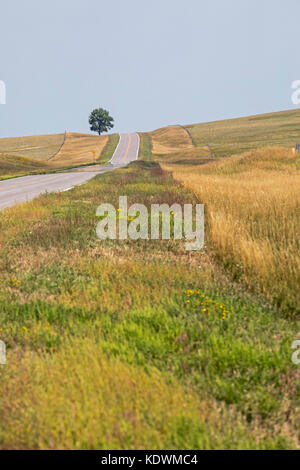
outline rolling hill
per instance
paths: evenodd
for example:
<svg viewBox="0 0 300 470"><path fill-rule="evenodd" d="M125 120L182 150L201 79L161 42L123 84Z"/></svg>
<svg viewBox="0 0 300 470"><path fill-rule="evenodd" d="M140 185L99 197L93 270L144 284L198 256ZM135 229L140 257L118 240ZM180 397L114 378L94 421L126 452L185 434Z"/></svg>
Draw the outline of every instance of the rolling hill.
<svg viewBox="0 0 300 470"><path fill-rule="evenodd" d="M0 139L0 177L4 178L14 176L18 176L30 173L53 170L100 162L105 162L110 159L117 145L119 139L118 134L113 134L100 136L91 134L73 133L69 132L64 134L32 136L13 138L4 138Z"/></svg>
<svg viewBox="0 0 300 470"><path fill-rule="evenodd" d="M46 162L31 159L24 157L13 155L2 153L4 154L0 154L0 175L1 179L5 178L6 176L28 174L28 173L44 171L48 171L52 169L51 165Z"/></svg>
<svg viewBox="0 0 300 470"><path fill-rule="evenodd" d="M269 145L281 145L287 147L294 147L296 142L300 140L300 109L251 116L247 117L196 124L188 125L185 126L189 132L196 147L200 147L208 143L213 151L215 157L219 157L225 155L230 155L247 151L257 148Z"/></svg>
<svg viewBox="0 0 300 470"><path fill-rule="evenodd" d="M59 152L54 157L50 159L51 163L58 167L64 167L74 165L93 163L99 159L102 152L108 141L109 137L106 135L101 136L88 134L74 133L66 133L65 141Z"/></svg>
<svg viewBox="0 0 300 470"><path fill-rule="evenodd" d="M124 168L96 176L87 183L68 191L42 195L34 200L0 212L0 247L1 253L0 314L1 338L7 345L7 366L0 370L0 449L224 449L300 449L299 422L300 392L298 381L299 373L291 359L293 341L299 337L300 229L300 158L292 149L296 142L299 111L258 117L190 127L172 126L141 134L139 160ZM99 240L96 235L96 211L101 201L117 206L125 193L132 204L144 202L149 211L152 204L205 204L205 245L202 251L186 252L184 240L110 240ZM70 134L57 157L58 165L90 158L98 140ZM117 140L111 135L101 153L101 159L112 151ZM210 148L204 145L209 144L215 155L236 153L228 158L212 158ZM52 165L51 160L34 164Z"/></svg>
<svg viewBox="0 0 300 470"><path fill-rule="evenodd" d="M0 158L3 153L15 155L21 157L26 157L33 160L46 161L50 159L60 148L64 141L64 134L52 134L48 135L31 136L12 138L0 138Z"/></svg>
<svg viewBox="0 0 300 470"><path fill-rule="evenodd" d="M169 126L147 133L142 134L141 145L146 141L154 159L165 163L188 164L197 165L211 159L237 154L268 146L282 146L290 149L295 147L296 142L300 142L300 109L251 116L233 119L181 126Z"/></svg>
<svg viewBox="0 0 300 470"><path fill-rule="evenodd" d="M244 282L250 289L259 290L279 308L293 315L300 313L300 305L298 291L300 267L299 249L300 217L300 158L295 151L295 143L300 140L300 109L186 126L187 133L179 126L167 127L147 134L151 142L152 158L160 164L163 169L173 174L174 178L188 188L206 205L207 221L207 232L213 253L230 272L232 276ZM225 154L228 158L220 158Z"/></svg>

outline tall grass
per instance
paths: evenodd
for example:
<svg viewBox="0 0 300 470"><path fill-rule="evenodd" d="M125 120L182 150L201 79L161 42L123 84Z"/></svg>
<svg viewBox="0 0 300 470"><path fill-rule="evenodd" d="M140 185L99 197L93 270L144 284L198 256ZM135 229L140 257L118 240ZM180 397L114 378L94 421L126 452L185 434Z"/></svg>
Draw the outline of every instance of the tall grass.
<svg viewBox="0 0 300 470"><path fill-rule="evenodd" d="M299 295L300 275L300 171L299 158L290 150L278 147L270 147L239 155L201 167L181 166L171 166L174 176L195 192L201 202L205 203L208 217L208 238L211 246L223 264L230 269L235 278L244 280L249 287L260 290L280 308L293 315L300 314L300 299Z"/></svg>
<svg viewBox="0 0 300 470"><path fill-rule="evenodd" d="M46 194L29 203L0 212L0 338L7 344L7 364L0 369L0 449L47 449L177 449L276 449L299 448L299 409L300 405L299 370L291 361L291 343L299 334L297 289L299 281L299 158L288 149L268 148L205 164L210 158L208 150L186 147L187 135L180 127L155 132L161 154L152 155L174 173L175 179L152 160L151 138L143 133L139 159L127 168L99 176L88 183L64 193ZM200 252L186 252L182 241L109 240L101 241L96 238L96 208L100 203L109 202L117 207L119 195L127 195L129 203L181 203L205 202L207 211L207 239L209 247ZM177 128L180 134L172 141ZM277 305L277 310L265 297Z"/></svg>
<svg viewBox="0 0 300 470"><path fill-rule="evenodd" d="M124 169L102 175L68 192L44 195L29 203L0 212L0 338L7 344L7 365L0 368L0 449L69 449L142 449L299 448L299 394L298 371L291 361L291 344L298 332L298 323L269 308L261 297L251 296L227 277L206 252L186 252L183 241L109 240L101 241L96 238L96 207L103 202L110 202L117 207L119 195L127 195L129 203L143 202L149 208L152 203L196 203L193 193L177 183L155 163L140 160Z"/></svg>

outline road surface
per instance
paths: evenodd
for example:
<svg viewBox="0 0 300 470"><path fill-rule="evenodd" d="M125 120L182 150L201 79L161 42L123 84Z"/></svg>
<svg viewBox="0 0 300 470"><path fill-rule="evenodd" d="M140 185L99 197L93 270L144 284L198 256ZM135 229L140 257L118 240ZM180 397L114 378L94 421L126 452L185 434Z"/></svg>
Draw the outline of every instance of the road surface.
<svg viewBox="0 0 300 470"><path fill-rule="evenodd" d="M70 171L52 174L34 175L21 177L8 180L0 181L0 210L14 205L18 203L29 201L41 194L48 192L66 191L70 189L74 186L82 184L98 174L118 168L124 167L129 163L137 159L139 147L139 135L135 133L133 134L121 134L119 142L114 154L109 163L105 165L100 165L90 166L74 171Z"/></svg>
<svg viewBox="0 0 300 470"><path fill-rule="evenodd" d="M121 134L119 142L114 154L110 161L111 164L115 167L120 167L125 166L132 161L136 160L138 156L139 146L139 138L138 134L134 133L135 134Z"/></svg>

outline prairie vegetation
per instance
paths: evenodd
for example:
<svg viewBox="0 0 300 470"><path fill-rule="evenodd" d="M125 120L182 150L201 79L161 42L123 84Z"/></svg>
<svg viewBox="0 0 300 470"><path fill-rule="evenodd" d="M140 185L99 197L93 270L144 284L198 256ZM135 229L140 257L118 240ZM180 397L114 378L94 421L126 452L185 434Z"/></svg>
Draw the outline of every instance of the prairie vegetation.
<svg viewBox="0 0 300 470"><path fill-rule="evenodd" d="M0 213L0 337L7 345L7 365L0 368L0 449L299 449L300 403L299 368L291 362L292 342L299 337L299 235L300 231L299 158L289 147L293 132L287 121L286 134L282 134L282 146L259 147L265 137L252 135L253 149L225 159L212 159L208 148L195 147L188 133L179 126L141 134L139 159L127 168L98 176L86 184L64 193L48 194ZM99 241L96 236L96 207L106 201L117 208L120 195L127 195L129 204L180 203L203 202L206 206L206 245L201 252L186 252L183 240ZM273 119L266 117L266 130Z"/></svg>
<svg viewBox="0 0 300 470"><path fill-rule="evenodd" d="M138 159L142 159L144 161L152 161L153 158L152 153L152 141L151 136L147 133L139 133L140 143L139 150Z"/></svg>
<svg viewBox="0 0 300 470"><path fill-rule="evenodd" d="M107 141L102 151L101 152L99 160L98 158L98 163L105 163L109 161L112 157L117 146L119 142L120 137L119 134L110 134L106 137L108 137Z"/></svg>
<svg viewBox="0 0 300 470"><path fill-rule="evenodd" d="M110 160L117 145L119 138L118 134L114 134L99 136L89 134L71 133L66 133L66 136L63 134L39 136L16 138L4 138L0 139L0 176L2 179L34 173L45 172L58 169L69 168L87 164L88 165L95 163L104 163Z"/></svg>
<svg viewBox="0 0 300 470"><path fill-rule="evenodd" d="M300 304L298 290L300 279L300 197L299 193L300 177L300 158L294 151L295 142L299 139L299 126L300 112L296 110L217 122L188 126L190 132L197 147L192 149L188 146L184 148L185 139L180 140L182 133L178 133L177 139L170 138L174 143L174 147L169 153L159 154L153 153L153 158L162 164L164 169L172 172L175 179L180 181L195 194L199 201L206 205L207 222L206 233L209 246L216 258L228 271L234 279L242 282L252 291L260 292L271 301L274 306L289 315L296 316L300 313ZM228 158L212 158L208 147L201 147L210 138L209 145L214 148L214 154L220 154L219 139L222 144L222 149L228 153L245 148L253 148L249 151L235 154ZM172 147L168 141L168 127L165 131L159 130L159 135L164 135L166 148ZM265 146L270 143L279 142L281 146ZM155 132L150 134L155 140Z"/></svg>
<svg viewBox="0 0 300 470"><path fill-rule="evenodd" d="M298 291L300 279L300 158L289 149L278 147L268 147L207 164L203 166L165 164L165 168L171 170L175 178L192 190L199 200L206 204L208 243L220 262L229 269L233 277L244 282L253 290L259 290L272 301L275 306L283 310L289 315L300 315L300 304Z"/></svg>
<svg viewBox="0 0 300 470"><path fill-rule="evenodd" d="M54 155L58 151L64 140L64 134L55 134L51 135L30 136L13 138L0 138L0 163L2 160L2 154L8 154L13 156L26 157L31 160L46 161Z"/></svg>
<svg viewBox="0 0 300 470"><path fill-rule="evenodd" d="M124 169L102 175L66 193L44 195L29 203L0 212L1 281L0 286L0 338L8 344L7 365L0 368L0 449L161 449L298 448L300 391L297 378L298 371L292 363L290 345L298 331L298 323L271 309L261 297L250 295L228 277L212 260L206 249L200 252L186 252L183 241L99 241L96 236L96 208L100 203L109 202L118 207L118 196L127 194L129 203L196 202L195 196L176 182L155 163L139 161Z"/></svg>
<svg viewBox="0 0 300 470"><path fill-rule="evenodd" d="M207 147L203 148L196 148L193 143L189 134L182 126L170 126L168 127L159 129L150 133L143 135L147 136L150 141L151 156L154 160L165 163L186 164L196 165L206 163L211 157L210 151Z"/></svg>
<svg viewBox="0 0 300 470"><path fill-rule="evenodd" d="M215 157L236 154L267 146L283 146L289 148L294 147L296 142L300 140L299 132L300 120L300 109L280 112L258 115L234 119L189 125L185 126L191 134L194 143L198 147L208 144L211 146Z"/></svg>
<svg viewBox="0 0 300 470"><path fill-rule="evenodd" d="M19 176L38 171L46 171L51 169L51 165L47 164L47 162L33 160L23 157L16 156L4 154L0 154L0 179L6 179L12 176Z"/></svg>
<svg viewBox="0 0 300 470"><path fill-rule="evenodd" d="M169 154L174 151L193 149L194 146L188 133L183 127L179 126L170 126L168 127L162 128L149 133L152 141L152 150L153 154L158 155L165 155Z"/></svg>
<svg viewBox="0 0 300 470"><path fill-rule="evenodd" d="M103 136L75 133L67 133L64 144L59 152L51 159L51 163L58 167L63 167L83 164L96 163L100 157L101 153L108 141L108 136Z"/></svg>

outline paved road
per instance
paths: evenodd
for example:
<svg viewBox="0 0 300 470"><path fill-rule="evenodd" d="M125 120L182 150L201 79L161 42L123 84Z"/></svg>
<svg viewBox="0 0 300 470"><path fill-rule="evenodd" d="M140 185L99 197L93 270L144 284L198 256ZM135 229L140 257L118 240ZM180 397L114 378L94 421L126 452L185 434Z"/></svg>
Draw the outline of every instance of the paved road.
<svg viewBox="0 0 300 470"><path fill-rule="evenodd" d="M112 158L109 162L116 167L120 167L125 166L132 161L136 160L138 156L139 146L139 138L138 134L134 133L135 134L120 134L120 138L119 143Z"/></svg>
<svg viewBox="0 0 300 470"><path fill-rule="evenodd" d="M119 143L111 160L108 165L98 165L86 167L75 171L71 171L53 174L25 176L8 180L0 181L0 210L4 208L9 207L21 202L29 201L41 194L47 192L51 192L64 191L70 189L74 186L84 183L96 175L118 168L124 167L129 163L137 159L139 147L139 136L136 134L121 134Z"/></svg>

